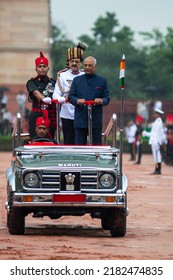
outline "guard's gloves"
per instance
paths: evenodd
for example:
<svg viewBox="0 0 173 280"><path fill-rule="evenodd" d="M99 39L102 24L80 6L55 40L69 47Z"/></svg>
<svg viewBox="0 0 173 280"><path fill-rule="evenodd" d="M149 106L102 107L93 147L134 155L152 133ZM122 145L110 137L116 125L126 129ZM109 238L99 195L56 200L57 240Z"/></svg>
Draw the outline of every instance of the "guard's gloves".
<svg viewBox="0 0 173 280"><path fill-rule="evenodd" d="M47 104L51 104L51 98L50 97L46 97L42 99L42 103L43 102Z"/></svg>
<svg viewBox="0 0 173 280"><path fill-rule="evenodd" d="M65 97L59 96L57 99L60 104L61 104L65 103L66 99Z"/></svg>
<svg viewBox="0 0 173 280"><path fill-rule="evenodd" d="M148 138L150 135L150 133L144 130L143 132L142 130L142 136L145 137L147 136Z"/></svg>

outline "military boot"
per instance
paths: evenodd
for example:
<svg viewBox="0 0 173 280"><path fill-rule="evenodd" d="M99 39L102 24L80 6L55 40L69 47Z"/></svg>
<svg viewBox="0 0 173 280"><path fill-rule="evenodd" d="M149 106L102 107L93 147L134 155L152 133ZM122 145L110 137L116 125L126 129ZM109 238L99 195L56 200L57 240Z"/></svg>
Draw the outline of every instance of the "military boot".
<svg viewBox="0 0 173 280"><path fill-rule="evenodd" d="M161 173L161 163L157 163L156 166L155 170L152 174L151 172L151 175L160 175Z"/></svg>

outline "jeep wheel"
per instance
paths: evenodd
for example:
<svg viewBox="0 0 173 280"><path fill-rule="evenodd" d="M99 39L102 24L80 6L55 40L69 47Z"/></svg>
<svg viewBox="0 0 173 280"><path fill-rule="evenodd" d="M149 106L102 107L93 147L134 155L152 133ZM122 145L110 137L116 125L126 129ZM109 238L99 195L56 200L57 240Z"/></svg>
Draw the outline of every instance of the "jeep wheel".
<svg viewBox="0 0 173 280"><path fill-rule="evenodd" d="M114 237L121 237L125 236L126 232L126 214L125 209L115 209L117 210L113 213L112 213L111 217L110 228L110 232L113 238Z"/></svg>
<svg viewBox="0 0 173 280"><path fill-rule="evenodd" d="M22 209L18 208L14 208L12 207L9 211L7 215L7 223L9 231L10 234L17 235L23 235L25 230L25 217L23 212Z"/></svg>
<svg viewBox="0 0 173 280"><path fill-rule="evenodd" d="M102 217L101 220L101 225L104 231L105 230L110 230L110 219L109 221L108 217Z"/></svg>

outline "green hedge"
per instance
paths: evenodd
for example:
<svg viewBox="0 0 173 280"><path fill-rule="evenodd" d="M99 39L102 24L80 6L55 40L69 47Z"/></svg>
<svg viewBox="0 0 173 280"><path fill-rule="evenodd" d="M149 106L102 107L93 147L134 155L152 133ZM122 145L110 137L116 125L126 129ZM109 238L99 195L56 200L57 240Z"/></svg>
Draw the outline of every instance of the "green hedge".
<svg viewBox="0 0 173 280"><path fill-rule="evenodd" d="M11 151L12 149L12 137L10 136L0 136L0 151Z"/></svg>

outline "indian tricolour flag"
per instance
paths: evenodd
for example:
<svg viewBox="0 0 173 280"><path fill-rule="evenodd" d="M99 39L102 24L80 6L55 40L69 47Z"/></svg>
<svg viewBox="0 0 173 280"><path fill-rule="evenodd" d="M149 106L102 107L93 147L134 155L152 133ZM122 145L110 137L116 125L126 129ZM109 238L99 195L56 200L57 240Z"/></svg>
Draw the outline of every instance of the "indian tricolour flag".
<svg viewBox="0 0 173 280"><path fill-rule="evenodd" d="M124 89L124 85L125 73L125 56L123 53L122 59L120 63L120 67L119 80L120 86L123 90Z"/></svg>

